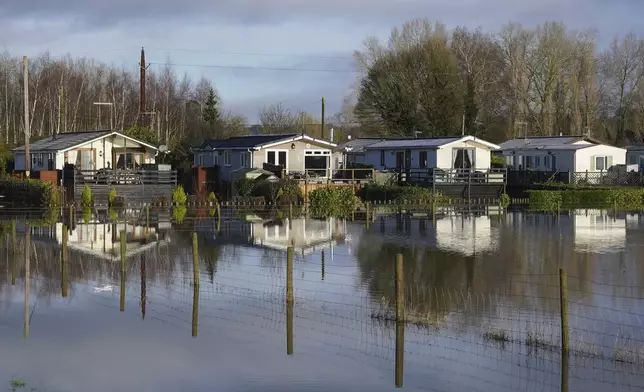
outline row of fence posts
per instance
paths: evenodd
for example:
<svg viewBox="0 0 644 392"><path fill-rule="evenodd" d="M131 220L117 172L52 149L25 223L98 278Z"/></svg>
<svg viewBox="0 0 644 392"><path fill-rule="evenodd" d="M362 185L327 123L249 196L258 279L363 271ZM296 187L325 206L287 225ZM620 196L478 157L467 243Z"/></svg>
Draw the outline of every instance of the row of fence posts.
<svg viewBox="0 0 644 392"><path fill-rule="evenodd" d="M405 295L403 258L402 254L397 254L395 261L395 321L396 325L395 348L395 387L403 387L403 382L405 331ZM560 283L561 353L562 357L561 366L561 391L568 392L568 373L570 346L568 315L567 272L563 269L559 270ZM286 287L286 335L287 355L293 355L294 349L293 333L294 311L294 247L287 247ZM193 274L192 336L196 337L198 333L198 314L200 287L199 254L197 232L192 232ZM69 258L67 225L63 225L61 261L61 289L63 298L68 296L68 268ZM126 267L127 250L126 231L120 231L120 240L121 273L120 298L120 312L125 311ZM145 285L145 261L141 259L141 307L143 318L145 315L146 290ZM12 221L12 232L12 285L15 285L15 270L16 248L15 221ZM25 322L25 337L27 337L29 329L28 300L26 300ZM325 279L325 253L322 249L321 256L321 280ZM26 262L29 263L29 244L27 240L26 249ZM26 299L28 298L28 290L26 285Z"/></svg>

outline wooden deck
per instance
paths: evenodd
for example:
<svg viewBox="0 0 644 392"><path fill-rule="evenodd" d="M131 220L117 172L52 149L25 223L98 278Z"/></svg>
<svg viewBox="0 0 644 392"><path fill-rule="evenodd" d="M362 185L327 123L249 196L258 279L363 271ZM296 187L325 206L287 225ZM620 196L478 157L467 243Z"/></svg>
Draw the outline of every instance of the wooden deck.
<svg viewBox="0 0 644 392"><path fill-rule="evenodd" d="M100 170L98 171L77 171L74 180L74 196L75 200L80 200L85 185L89 186L93 196L95 203L104 204L108 202L108 195L113 188L116 192L117 196L122 197L125 202L149 202L156 198L165 198L168 202L172 200L172 195L177 183L177 174L176 170L166 171L132 170Z"/></svg>
<svg viewBox="0 0 644 392"><path fill-rule="evenodd" d="M398 172L398 183L402 185L407 184L431 188L435 191L452 198L473 199L479 199L497 198L506 191L507 179L507 170L503 169L474 169L470 170L452 169L413 170L404 171Z"/></svg>

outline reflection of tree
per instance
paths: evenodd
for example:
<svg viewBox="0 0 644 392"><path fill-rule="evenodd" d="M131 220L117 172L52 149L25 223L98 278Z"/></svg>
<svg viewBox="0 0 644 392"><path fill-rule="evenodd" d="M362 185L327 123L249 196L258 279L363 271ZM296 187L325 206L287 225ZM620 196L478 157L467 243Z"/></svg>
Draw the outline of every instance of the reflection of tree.
<svg viewBox="0 0 644 392"><path fill-rule="evenodd" d="M206 246L204 250L204 259L206 264L206 268L209 276L210 282L213 283L214 279L217 269L217 265L219 261L222 251L221 246Z"/></svg>
<svg viewBox="0 0 644 392"><path fill-rule="evenodd" d="M490 223L498 235L491 239L498 242L494 253L478 253L473 256L447 252L437 248L437 231L430 220L397 217L391 224L380 223L380 228L361 238L356 254L361 281L368 289L374 301L390 304L393 312L394 300L394 263L397 252L404 256L405 294L407 307L413 311L433 314L437 320L449 313L459 312L479 318L482 313L494 310L514 312L520 310L558 315L559 305L558 269L562 266L579 279L569 280L570 300L588 298L593 271L593 255L575 253L571 243L573 232L568 233L566 225L549 216L525 216L518 214L505 221L494 221Z"/></svg>

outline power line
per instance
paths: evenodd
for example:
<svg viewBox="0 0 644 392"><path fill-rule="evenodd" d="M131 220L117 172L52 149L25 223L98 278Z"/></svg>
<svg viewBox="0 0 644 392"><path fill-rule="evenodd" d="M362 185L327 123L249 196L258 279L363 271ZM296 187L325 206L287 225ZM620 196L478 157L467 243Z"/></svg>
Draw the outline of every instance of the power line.
<svg viewBox="0 0 644 392"><path fill-rule="evenodd" d="M308 54L297 54L277 53L255 52L240 52L220 51L216 51L200 49L179 49L151 47L152 50L171 52L183 52L204 53L228 55L258 56L273 57L289 57L327 59L333 59L354 60L354 58L350 56L327 56Z"/></svg>
<svg viewBox="0 0 644 392"><path fill-rule="evenodd" d="M360 71L354 70L330 69L293 68L272 67L252 66L229 65L209 64L184 64L168 63L152 62L148 64L163 66L186 67L209 68L236 69L257 70L270 70L274 71L297 72L318 72L341 73L360 73Z"/></svg>

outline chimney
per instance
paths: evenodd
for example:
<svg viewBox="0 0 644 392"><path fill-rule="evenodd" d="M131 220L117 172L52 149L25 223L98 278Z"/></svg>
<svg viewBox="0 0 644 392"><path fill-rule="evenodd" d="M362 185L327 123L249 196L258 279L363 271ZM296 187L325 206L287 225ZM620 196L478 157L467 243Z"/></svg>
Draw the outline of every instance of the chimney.
<svg viewBox="0 0 644 392"><path fill-rule="evenodd" d="M334 128L332 128L334 127L330 128L330 141L333 142L334 140Z"/></svg>

